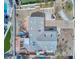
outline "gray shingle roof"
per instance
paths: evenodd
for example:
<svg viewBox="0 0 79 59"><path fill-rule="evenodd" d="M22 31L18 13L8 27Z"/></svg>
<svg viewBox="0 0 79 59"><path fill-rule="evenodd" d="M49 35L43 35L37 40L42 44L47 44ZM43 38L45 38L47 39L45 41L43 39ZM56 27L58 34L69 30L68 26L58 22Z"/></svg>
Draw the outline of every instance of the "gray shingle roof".
<svg viewBox="0 0 79 59"><path fill-rule="evenodd" d="M32 17L45 17L45 13L37 11L37 12L32 13L31 16Z"/></svg>

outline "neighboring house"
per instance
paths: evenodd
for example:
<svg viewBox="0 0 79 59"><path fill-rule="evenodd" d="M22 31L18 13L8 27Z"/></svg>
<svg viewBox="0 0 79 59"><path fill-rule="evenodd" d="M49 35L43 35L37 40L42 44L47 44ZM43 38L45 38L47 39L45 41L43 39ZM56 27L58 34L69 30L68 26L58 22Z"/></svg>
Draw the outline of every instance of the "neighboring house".
<svg viewBox="0 0 79 59"><path fill-rule="evenodd" d="M20 49L20 40L21 38L20 37L16 37L16 52L19 53Z"/></svg>

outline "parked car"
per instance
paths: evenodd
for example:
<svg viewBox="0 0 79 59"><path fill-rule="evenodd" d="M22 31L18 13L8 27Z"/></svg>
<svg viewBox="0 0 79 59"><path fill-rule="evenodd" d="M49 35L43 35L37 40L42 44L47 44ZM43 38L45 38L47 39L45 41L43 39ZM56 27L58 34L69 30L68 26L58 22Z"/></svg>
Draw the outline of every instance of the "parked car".
<svg viewBox="0 0 79 59"><path fill-rule="evenodd" d="M4 14L4 24L8 24L9 20L9 16L6 14Z"/></svg>
<svg viewBox="0 0 79 59"><path fill-rule="evenodd" d="M4 34L5 34L7 29L7 25L5 23L4 25Z"/></svg>

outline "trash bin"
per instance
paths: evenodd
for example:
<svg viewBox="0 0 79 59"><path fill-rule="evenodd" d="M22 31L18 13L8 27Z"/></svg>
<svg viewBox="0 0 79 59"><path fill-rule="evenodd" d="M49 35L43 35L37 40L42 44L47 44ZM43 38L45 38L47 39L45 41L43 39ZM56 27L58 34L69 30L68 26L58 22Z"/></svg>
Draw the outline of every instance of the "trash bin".
<svg viewBox="0 0 79 59"><path fill-rule="evenodd" d="M22 59L21 56L17 55L16 58L17 59Z"/></svg>

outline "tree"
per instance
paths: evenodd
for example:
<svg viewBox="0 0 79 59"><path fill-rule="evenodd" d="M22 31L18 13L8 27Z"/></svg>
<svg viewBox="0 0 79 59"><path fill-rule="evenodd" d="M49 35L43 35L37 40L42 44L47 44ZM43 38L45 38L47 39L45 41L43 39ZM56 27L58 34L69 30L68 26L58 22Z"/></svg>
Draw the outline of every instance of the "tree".
<svg viewBox="0 0 79 59"><path fill-rule="evenodd" d="M50 6L52 7L54 3L55 0L51 0Z"/></svg>
<svg viewBox="0 0 79 59"><path fill-rule="evenodd" d="M73 7L73 5L71 1L67 1L69 2L66 2L66 6L65 6L68 11L71 11Z"/></svg>
<svg viewBox="0 0 79 59"><path fill-rule="evenodd" d="M64 59L64 57L62 56L57 56L57 59Z"/></svg>
<svg viewBox="0 0 79 59"><path fill-rule="evenodd" d="M44 0L45 4L45 7L49 6L48 5L48 0Z"/></svg>

